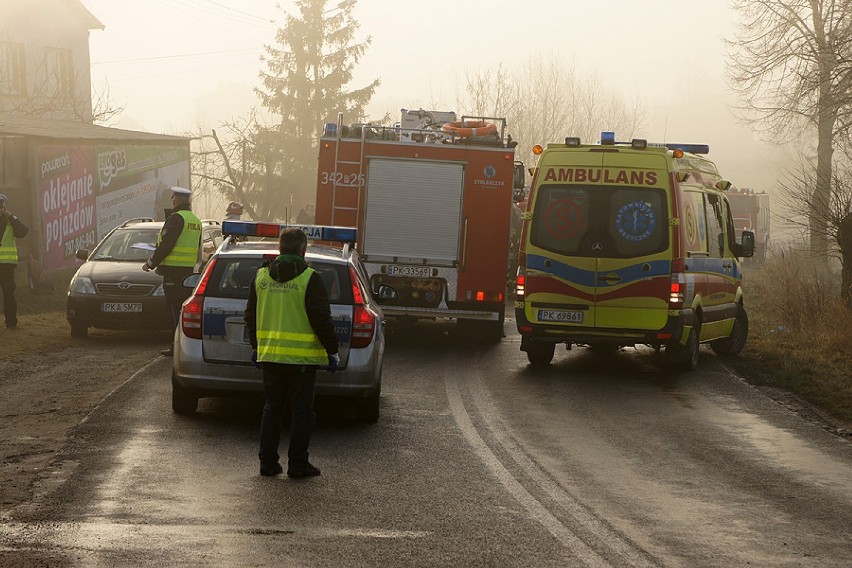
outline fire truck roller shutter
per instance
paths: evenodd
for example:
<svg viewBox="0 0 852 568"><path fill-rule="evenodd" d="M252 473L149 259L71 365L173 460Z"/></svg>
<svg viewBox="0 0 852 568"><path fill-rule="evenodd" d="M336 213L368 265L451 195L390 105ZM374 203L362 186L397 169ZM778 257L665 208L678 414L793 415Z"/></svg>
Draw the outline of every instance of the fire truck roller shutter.
<svg viewBox="0 0 852 568"><path fill-rule="evenodd" d="M450 265L458 260L464 173L463 164L397 159L372 159L369 164L363 249L364 255L427 259L430 263Z"/></svg>

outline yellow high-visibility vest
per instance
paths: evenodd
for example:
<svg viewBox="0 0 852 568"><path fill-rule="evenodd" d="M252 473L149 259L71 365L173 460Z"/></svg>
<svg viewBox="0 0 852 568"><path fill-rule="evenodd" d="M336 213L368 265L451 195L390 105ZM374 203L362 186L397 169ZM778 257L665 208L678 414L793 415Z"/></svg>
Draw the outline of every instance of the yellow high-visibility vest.
<svg viewBox="0 0 852 568"><path fill-rule="evenodd" d="M174 213L179 215L183 218L184 222L182 231L170 253L166 256L160 264L162 266L193 267L197 264L202 230L202 224L198 217L190 211L186 210L181 210ZM162 239L162 231L158 237L158 247Z"/></svg>
<svg viewBox="0 0 852 568"><path fill-rule="evenodd" d="M16 241L11 223L7 224L7 225L0 241L0 263L11 264L18 264L18 253Z"/></svg>
<svg viewBox="0 0 852 568"><path fill-rule="evenodd" d="M269 275L268 266L258 270L255 282L255 287L257 298L257 326L256 333L258 345L257 358L258 362L269 362L287 364L325 366L328 362L327 353L311 327L305 308L305 299L308 282L315 271L310 267L294 279L286 282L278 282Z"/></svg>

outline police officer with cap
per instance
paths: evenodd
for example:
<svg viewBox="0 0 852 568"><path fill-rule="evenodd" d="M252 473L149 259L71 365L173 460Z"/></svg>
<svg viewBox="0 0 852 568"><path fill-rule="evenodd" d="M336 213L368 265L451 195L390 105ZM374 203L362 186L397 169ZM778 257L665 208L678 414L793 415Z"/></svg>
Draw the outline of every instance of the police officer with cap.
<svg viewBox="0 0 852 568"><path fill-rule="evenodd" d="M241 216L243 213L243 207L241 203L235 201L231 201L228 205L226 209L226 213L225 220L240 220Z"/></svg>
<svg viewBox="0 0 852 568"><path fill-rule="evenodd" d="M3 295L3 304L6 327L11 330L16 328L18 322L17 317L17 303L15 297L15 271L18 261L18 251L15 239L25 237L29 230L19 219L6 208L7 198L5 194L0 194L0 289Z"/></svg>
<svg viewBox="0 0 852 568"><path fill-rule="evenodd" d="M183 286L183 280L193 273L198 262L202 232L202 223L190 208L191 190L179 187L171 187L172 213L168 216L158 237L157 247L142 268L146 272L155 269L163 278L164 293L167 306L175 328L178 326L182 303L189 297L191 290ZM173 346L161 351L161 355L173 356Z"/></svg>

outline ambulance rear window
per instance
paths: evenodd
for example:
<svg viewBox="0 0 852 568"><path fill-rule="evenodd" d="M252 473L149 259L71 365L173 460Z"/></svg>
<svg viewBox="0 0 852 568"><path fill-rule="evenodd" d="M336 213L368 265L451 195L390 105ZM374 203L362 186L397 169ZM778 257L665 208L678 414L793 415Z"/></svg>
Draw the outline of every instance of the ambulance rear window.
<svg viewBox="0 0 852 568"><path fill-rule="evenodd" d="M540 186L536 200L530 231L530 238L533 245L563 256L626 258L645 256L663 251L668 248L668 220L666 194L662 189L647 188L596 186L571 186L554 184Z"/></svg>

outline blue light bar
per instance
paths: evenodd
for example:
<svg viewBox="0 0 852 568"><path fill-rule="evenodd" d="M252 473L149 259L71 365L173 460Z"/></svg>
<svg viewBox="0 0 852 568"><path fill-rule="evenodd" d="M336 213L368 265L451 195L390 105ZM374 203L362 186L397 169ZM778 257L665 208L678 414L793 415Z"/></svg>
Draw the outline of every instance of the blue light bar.
<svg viewBox="0 0 852 568"><path fill-rule="evenodd" d="M285 223L261 223L250 221L226 221L222 222L222 230L224 235L254 236L277 237L284 228L291 227L300 229L305 233L309 240L328 241L351 243L356 243L358 234L357 228L352 227L309 225L289 225Z"/></svg>
<svg viewBox="0 0 852 568"><path fill-rule="evenodd" d="M666 148L670 150L681 149L682 151L694 154L709 154L709 145L703 144L685 144L667 143Z"/></svg>
<svg viewBox="0 0 852 568"><path fill-rule="evenodd" d="M615 133L611 131L605 131L601 133L601 142L600 140L601 145L615 145Z"/></svg>

